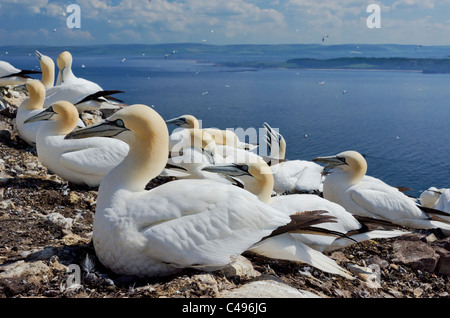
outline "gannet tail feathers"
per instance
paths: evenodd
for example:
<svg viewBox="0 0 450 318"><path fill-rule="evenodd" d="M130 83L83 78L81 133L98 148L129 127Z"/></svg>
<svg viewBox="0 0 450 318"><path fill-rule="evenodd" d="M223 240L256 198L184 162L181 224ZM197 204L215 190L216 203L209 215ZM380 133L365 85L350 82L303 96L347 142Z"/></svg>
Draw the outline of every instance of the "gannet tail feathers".
<svg viewBox="0 0 450 318"><path fill-rule="evenodd" d="M349 279L354 279L354 277L346 270L340 266L333 260L320 252L309 247L305 244L297 240L288 233L269 238L258 243L252 246L249 250L250 251L267 257L292 261L302 262L326 272L339 275Z"/></svg>
<svg viewBox="0 0 450 318"><path fill-rule="evenodd" d="M379 219L367 217L357 215L353 215L359 222L365 225L365 224L369 224L380 225L387 227L395 227L397 228L402 226L398 225L386 220Z"/></svg>
<svg viewBox="0 0 450 318"><path fill-rule="evenodd" d="M352 242L347 239L343 238L339 238L333 241L334 242L323 251L325 252L331 252L335 250L344 248L356 242L361 242L374 239L383 239L392 238L400 236L411 233L412 232L401 230L375 230L356 234L350 236L354 242Z"/></svg>
<svg viewBox="0 0 450 318"><path fill-rule="evenodd" d="M327 211L323 210L316 210L314 211L310 211L300 212L290 215L291 222L285 225L280 227L275 230L268 236L265 238L271 237L285 233L290 232L294 232L299 231L304 229L308 229L312 226L317 224L331 222L336 224L337 220L334 216L326 215Z"/></svg>

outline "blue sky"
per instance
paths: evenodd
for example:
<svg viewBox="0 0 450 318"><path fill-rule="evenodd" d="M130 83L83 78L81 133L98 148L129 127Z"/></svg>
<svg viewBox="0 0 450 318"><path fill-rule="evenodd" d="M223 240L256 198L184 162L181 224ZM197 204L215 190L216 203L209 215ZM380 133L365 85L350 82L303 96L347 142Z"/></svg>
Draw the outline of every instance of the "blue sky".
<svg viewBox="0 0 450 318"><path fill-rule="evenodd" d="M0 0L0 45L30 44L35 45L68 45L142 43L148 44L184 42L219 44L239 44L322 43L323 35L327 44L366 43L388 43L430 45L450 45L450 0L421 1L417 0L398 0L384 1L362 0L187 0L70 0L62 1L40 0ZM78 4L81 10L81 28L67 28L67 20L71 13L66 13L67 5ZM366 22L370 14L365 10L369 4L378 4L380 8L381 28L368 28Z"/></svg>

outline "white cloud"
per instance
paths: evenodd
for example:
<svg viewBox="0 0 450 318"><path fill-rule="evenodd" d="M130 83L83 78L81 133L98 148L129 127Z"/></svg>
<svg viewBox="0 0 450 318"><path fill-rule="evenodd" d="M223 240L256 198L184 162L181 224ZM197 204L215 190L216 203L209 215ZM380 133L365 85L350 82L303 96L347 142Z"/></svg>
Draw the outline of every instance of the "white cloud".
<svg viewBox="0 0 450 318"><path fill-rule="evenodd" d="M431 9L435 7L435 3L432 1L409 0L397 0L392 6L393 9L402 8L409 8L414 7L427 8Z"/></svg>
<svg viewBox="0 0 450 318"><path fill-rule="evenodd" d="M13 15L17 15L32 14L32 15L43 14L49 16L58 16L62 15L65 10L65 5L52 2L50 4L48 0L2 0L2 5L4 5L5 10L3 10L3 14Z"/></svg>
<svg viewBox="0 0 450 318"><path fill-rule="evenodd" d="M242 33L247 33L258 30L262 32L281 32L286 25L283 14L273 9L263 9L252 3L242 0L211 0L207 1L201 0L191 0L170 2L162 0L152 0L151 2L142 0L135 1L125 0L116 5L111 5L108 1L102 0L91 1L87 0L78 0L82 13L82 19L98 19L102 17L109 20L112 28L140 28L145 33L149 34L156 31L178 33L180 37L192 36L206 34L212 27L219 33L232 38Z"/></svg>
<svg viewBox="0 0 450 318"><path fill-rule="evenodd" d="M444 31L449 27L445 12L450 0L421 1L417 0L393 0L389 1L373 0L289 0L285 1L273 0L172 0L86 0L62 1L36 0L1 0L0 16L4 18L20 17L25 22L1 26L12 33L22 30L21 36L25 39L28 34L31 41L63 41L63 35L80 43L95 43L95 40L123 43L140 42L185 42L206 40L211 44L234 43L320 43L324 34L331 35L326 40L328 44L376 40L393 43L407 39L419 43L423 40L438 39L428 35L433 32L441 32L445 39ZM82 28L78 30L65 30L66 8L69 3L77 3L81 9ZM373 3L379 4L381 8L382 30L368 30L365 26L365 19L370 15L366 11L367 6ZM51 32L40 37L36 31L43 28ZM41 19L33 20L38 14L49 19ZM55 35L52 30L55 26L58 30ZM408 24L415 22L414 27ZM427 26L427 33L423 30Z"/></svg>

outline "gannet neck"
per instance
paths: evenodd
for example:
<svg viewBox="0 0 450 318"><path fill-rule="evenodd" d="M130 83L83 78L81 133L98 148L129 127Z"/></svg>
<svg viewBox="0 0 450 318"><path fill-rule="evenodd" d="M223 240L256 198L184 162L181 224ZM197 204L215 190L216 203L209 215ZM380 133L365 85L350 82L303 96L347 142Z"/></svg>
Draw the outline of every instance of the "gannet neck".
<svg viewBox="0 0 450 318"><path fill-rule="evenodd" d="M245 188L249 191L254 194L263 202L268 204L270 203L274 185L274 180L272 172L270 168L264 160L258 158L256 161L252 161L247 163L248 167L248 173L254 178L254 182L250 181L245 184Z"/></svg>
<svg viewBox="0 0 450 318"><path fill-rule="evenodd" d="M286 142L283 136L280 135L279 138L279 155L277 159L285 159L286 151Z"/></svg>
<svg viewBox="0 0 450 318"><path fill-rule="evenodd" d="M76 126L78 122L78 112L76 108L72 103L65 101L60 101L55 103L51 106L56 114L53 129L54 133L61 135L66 135L70 133Z"/></svg>
<svg viewBox="0 0 450 318"><path fill-rule="evenodd" d="M39 81L38 80L34 80L26 84L26 87L29 93L29 98L24 101L20 106L20 108L22 108L26 110L33 110L42 109L44 104L45 98L45 88L43 84Z"/></svg>
<svg viewBox="0 0 450 318"><path fill-rule="evenodd" d="M140 191L144 190L149 181L158 176L163 170L167 164L169 148L169 136L168 129L164 121L160 115L149 107L145 105L133 105L123 109L107 119L113 121L119 119L123 120L125 126L132 132L126 140L130 147L129 153L125 158L111 173L106 176L104 184L108 185L115 184L120 188L132 191ZM110 181L111 178L117 181Z"/></svg>
<svg viewBox="0 0 450 318"><path fill-rule="evenodd" d="M266 203L270 202L273 190L274 184L274 180L273 175L268 165L262 160L259 163L258 171L259 175L254 177L259 181L258 186L255 190L254 194L256 194L260 200ZM252 170L249 172L253 174Z"/></svg>
<svg viewBox="0 0 450 318"><path fill-rule="evenodd" d="M41 81L46 89L50 88L54 86L55 72L55 65L53 61L50 57L42 55L41 54L40 63L42 73L42 77Z"/></svg>
<svg viewBox="0 0 450 318"><path fill-rule="evenodd" d="M349 185L353 185L359 183L366 174L367 170L367 163L364 157L359 153L355 151L345 151L336 155L323 157L318 157L312 160L316 162L327 164L324 169L328 169L332 170L330 174L338 174L343 176L346 180Z"/></svg>

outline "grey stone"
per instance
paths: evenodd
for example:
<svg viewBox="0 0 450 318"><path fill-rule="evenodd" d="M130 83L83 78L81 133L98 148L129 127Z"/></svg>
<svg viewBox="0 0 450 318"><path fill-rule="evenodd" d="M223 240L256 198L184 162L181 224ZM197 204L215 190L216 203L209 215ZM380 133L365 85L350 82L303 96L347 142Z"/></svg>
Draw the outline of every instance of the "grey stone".
<svg viewBox="0 0 450 318"><path fill-rule="evenodd" d="M426 271L429 272L433 272L435 269L439 259L439 254L437 254L433 248L428 245L428 244L418 240L399 240L393 243L393 247L395 256L395 263L402 264L416 270Z"/></svg>

